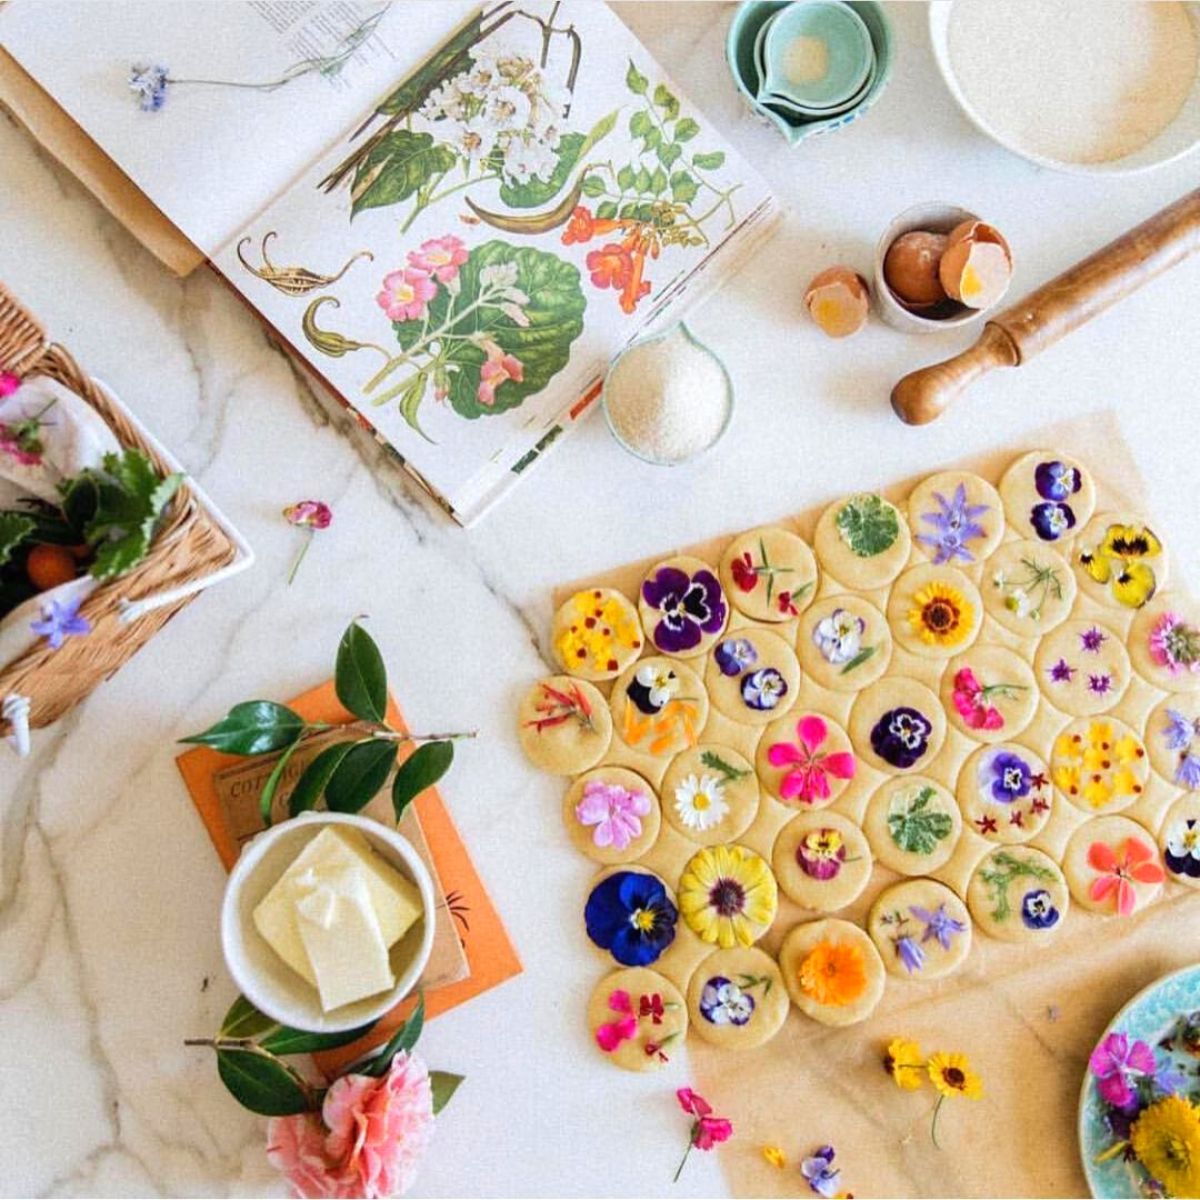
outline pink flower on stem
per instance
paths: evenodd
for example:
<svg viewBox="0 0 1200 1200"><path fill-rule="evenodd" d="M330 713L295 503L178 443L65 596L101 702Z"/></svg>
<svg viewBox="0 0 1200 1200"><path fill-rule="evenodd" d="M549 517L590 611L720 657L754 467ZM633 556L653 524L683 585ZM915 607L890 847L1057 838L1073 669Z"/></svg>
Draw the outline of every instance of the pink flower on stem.
<svg viewBox="0 0 1200 1200"><path fill-rule="evenodd" d="M819 748L828 738L828 726L820 716L810 715L801 718L797 724L798 744L779 742L768 748L768 761L775 767L794 767L785 775L780 788L780 797L785 800L795 799L807 804L828 799L832 793L828 777L844 780L853 779L856 769L855 759L851 753L842 751L821 753Z"/></svg>
<svg viewBox="0 0 1200 1200"><path fill-rule="evenodd" d="M426 304L436 296L438 288L435 280L428 272L411 266L390 272L384 279L382 289L377 295L376 300L389 319L396 322L422 319L426 314Z"/></svg>
<svg viewBox="0 0 1200 1200"><path fill-rule="evenodd" d="M963 667L954 676L953 705L969 728L993 731L1004 727L1004 718L997 708L987 703L987 690L969 667Z"/></svg>
<svg viewBox="0 0 1200 1200"><path fill-rule="evenodd" d="M1138 1040L1131 1043L1124 1032L1113 1032L1102 1040L1090 1056L1089 1067L1098 1080L1097 1089L1103 1099L1117 1108L1125 1109L1135 1104L1137 1096L1135 1076L1153 1076L1157 1069L1154 1053L1146 1042Z"/></svg>
<svg viewBox="0 0 1200 1200"><path fill-rule="evenodd" d="M575 809L576 817L582 825L594 827L593 840L596 846L623 851L642 833L642 818L651 811L651 800L645 792L627 789L619 785L593 779L584 784L582 796Z"/></svg>
<svg viewBox="0 0 1200 1200"><path fill-rule="evenodd" d="M267 1156L272 1165L283 1173L297 1197L362 1197L368 1200L402 1195L413 1183L417 1166L428 1145L434 1127L433 1100L428 1072L420 1057L400 1051L383 1078L352 1074L337 1079L326 1093L320 1118L309 1112L271 1119L267 1131Z"/></svg>
<svg viewBox="0 0 1200 1200"><path fill-rule="evenodd" d="M713 1111L708 1102L689 1087L676 1090L676 1097L683 1111L695 1118L692 1124L687 1148L673 1179L677 1182L693 1146L705 1152L713 1149L715 1145L727 1141L733 1133L733 1125L728 1119L711 1115Z"/></svg>
<svg viewBox="0 0 1200 1200"><path fill-rule="evenodd" d="M0 371L0 401L15 393L21 385L21 381L19 377L13 373L6 371Z"/></svg>
<svg viewBox="0 0 1200 1200"><path fill-rule="evenodd" d="M632 1001L629 992L620 989L612 991L608 999L608 1008L619 1015L619 1019L599 1026L595 1033L595 1039L600 1049L607 1053L611 1053L617 1049L621 1043L634 1037L638 1026L638 1017L634 1015Z"/></svg>
<svg viewBox="0 0 1200 1200"><path fill-rule="evenodd" d="M306 530L308 535L294 562L288 577L288 585L292 583L307 552L316 531L327 529L333 520L332 510L326 503L314 500L304 500L288 506L282 510L284 518L292 525Z"/></svg>
<svg viewBox="0 0 1200 1200"><path fill-rule="evenodd" d="M484 347L487 357L480 370L480 382L477 392L478 402L487 407L494 406L496 390L504 383L510 380L523 382L523 364L517 357L505 353L495 342L486 341Z"/></svg>
<svg viewBox="0 0 1200 1200"><path fill-rule="evenodd" d="M433 277L440 283L449 283L458 275L459 269L468 259L468 252L463 242L452 234L438 238L427 240L417 250L408 252L407 259L410 266Z"/></svg>
<svg viewBox="0 0 1200 1200"><path fill-rule="evenodd" d="M1159 884L1165 880L1165 872L1156 859L1155 851L1142 839L1135 837L1125 838L1117 850L1105 842L1096 841L1089 847L1087 860L1092 869L1100 873L1089 888L1089 897L1098 904L1113 897L1115 910L1120 916L1130 916L1136 908L1137 898L1134 883Z"/></svg>

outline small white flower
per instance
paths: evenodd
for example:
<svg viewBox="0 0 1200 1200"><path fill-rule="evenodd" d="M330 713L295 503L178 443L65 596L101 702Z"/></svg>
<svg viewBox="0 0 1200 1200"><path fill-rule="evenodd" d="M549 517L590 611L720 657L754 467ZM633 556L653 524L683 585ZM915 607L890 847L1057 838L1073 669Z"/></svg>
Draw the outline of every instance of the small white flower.
<svg viewBox="0 0 1200 1200"><path fill-rule="evenodd" d="M478 164L488 157L495 145L495 132L481 119L474 117L456 126L445 139L452 145L462 158L473 164Z"/></svg>
<svg viewBox="0 0 1200 1200"><path fill-rule="evenodd" d="M718 825L730 811L725 796L724 785L715 774L705 773L698 778L695 774L689 774L675 789L675 809L682 823L688 828L703 832L711 829Z"/></svg>
<svg viewBox="0 0 1200 1200"><path fill-rule="evenodd" d="M637 682L647 689L649 703L658 709L665 706L672 698L679 686L679 680L672 669L666 666L647 665L640 668L636 675Z"/></svg>
<svg viewBox="0 0 1200 1200"><path fill-rule="evenodd" d="M1007 581L1006 575L1002 570L998 570L993 574L992 579L993 586L1001 590L1005 588Z"/></svg>
<svg viewBox="0 0 1200 1200"><path fill-rule="evenodd" d="M484 119L496 131L518 131L524 129L530 114L530 100L518 87L502 86L492 91L488 97L484 111Z"/></svg>
<svg viewBox="0 0 1200 1200"><path fill-rule="evenodd" d="M505 152L503 168L504 174L512 181L519 184L527 182L533 177L544 181L550 178L557 163L556 158L552 151L535 141L528 142L514 137L509 142Z"/></svg>
<svg viewBox="0 0 1200 1200"><path fill-rule="evenodd" d="M1027 592L1022 588L1016 588L1004 599L1005 607L1019 617L1024 617L1030 614L1032 606L1031 600Z"/></svg>
<svg viewBox="0 0 1200 1200"><path fill-rule="evenodd" d="M518 269L516 263L508 262L488 265L481 268L479 277L481 286L493 287L499 289L505 289L515 284L518 274Z"/></svg>
<svg viewBox="0 0 1200 1200"><path fill-rule="evenodd" d="M502 298L518 305L527 305L530 301L530 297L520 289L515 287L506 287L502 293Z"/></svg>

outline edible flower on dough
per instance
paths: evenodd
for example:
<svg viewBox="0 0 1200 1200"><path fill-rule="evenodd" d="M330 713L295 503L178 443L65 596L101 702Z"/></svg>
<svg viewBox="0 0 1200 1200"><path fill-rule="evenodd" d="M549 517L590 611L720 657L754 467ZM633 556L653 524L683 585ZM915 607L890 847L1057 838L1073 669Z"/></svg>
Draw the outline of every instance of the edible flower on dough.
<svg viewBox="0 0 1200 1200"><path fill-rule="evenodd" d="M799 983L801 990L818 1004L841 1007L854 1003L864 994L867 984L866 961L862 948L854 942L837 942L828 939L818 942L810 951L799 966Z"/></svg>
<svg viewBox="0 0 1200 1200"><path fill-rule="evenodd" d="M939 580L932 580L915 592L907 616L910 625L921 641L928 645L951 648L964 642L974 628L975 616L974 606L958 588Z"/></svg>
<svg viewBox="0 0 1200 1200"><path fill-rule="evenodd" d="M680 909L687 924L703 941L727 949L738 945L749 946L764 932L774 918L777 907L777 886L768 864L761 856L739 845L720 845L698 851L688 862L680 879L678 897Z"/></svg>
<svg viewBox="0 0 1200 1200"><path fill-rule="evenodd" d="M768 747L768 761L776 768L789 768L780 785L779 794L783 800L796 800L808 804L829 798L831 794L829 779L849 780L855 777L856 765L853 753L842 751L822 752L820 748L829 736L828 724L819 716L811 714L800 718L796 726L798 742L777 742Z"/></svg>
<svg viewBox="0 0 1200 1200"><path fill-rule="evenodd" d="M1098 841L1092 843L1088 850L1087 859L1089 866L1099 874L1089 887L1089 896L1097 903L1102 903L1112 897L1114 910L1121 916L1131 916L1137 905L1137 894L1133 883L1160 884L1165 880L1165 872L1156 860L1156 854L1152 847L1139 837L1127 837L1116 849L1106 842Z"/></svg>
<svg viewBox="0 0 1200 1200"><path fill-rule="evenodd" d="M651 812L652 802L644 790L628 789L618 784L606 782L600 779L590 779L584 785L581 798L575 809L576 819L584 826L593 827L593 842L598 847L623 851L642 834L642 819Z"/></svg>
<svg viewBox="0 0 1200 1200"><path fill-rule="evenodd" d="M667 895L665 887L656 877L644 872L625 870L608 875L594 887L585 906L585 924L589 937L599 947L610 952L615 960L625 966L646 966L655 962L675 938L678 911Z"/></svg>
<svg viewBox="0 0 1200 1200"><path fill-rule="evenodd" d="M1162 543L1148 527L1120 524L1110 524L1098 546L1080 549L1079 561L1090 578L1102 585L1110 585L1111 594L1122 606L1140 608L1154 595L1157 585L1155 571L1144 559L1162 555Z"/></svg>

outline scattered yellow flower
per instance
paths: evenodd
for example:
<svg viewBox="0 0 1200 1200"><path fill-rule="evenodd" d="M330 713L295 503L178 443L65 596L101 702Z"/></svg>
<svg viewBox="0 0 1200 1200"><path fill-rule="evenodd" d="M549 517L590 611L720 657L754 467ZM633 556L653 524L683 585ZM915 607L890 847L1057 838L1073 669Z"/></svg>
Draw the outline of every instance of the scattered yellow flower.
<svg viewBox="0 0 1200 1200"><path fill-rule="evenodd" d="M779 1147L772 1145L767 1145L762 1148L762 1156L770 1165L778 1169L783 1169L786 1165L786 1158L783 1152Z"/></svg>
<svg viewBox="0 0 1200 1200"><path fill-rule="evenodd" d="M1132 1126L1131 1143L1138 1160L1151 1176L1163 1184L1168 1195L1175 1197L1200 1197L1200 1112L1182 1096L1170 1095L1146 1108Z"/></svg>
<svg viewBox="0 0 1200 1200"><path fill-rule="evenodd" d="M927 1065L929 1077L942 1097L953 1098L960 1096L970 1099L978 1099L982 1094L982 1079L972 1071L967 1057L960 1052L938 1052L931 1056Z"/></svg>
<svg viewBox="0 0 1200 1200"><path fill-rule="evenodd" d="M918 1090L922 1086L924 1075L925 1063L918 1042L904 1038L895 1038L888 1045L884 1063L886 1070L900 1088L906 1090Z"/></svg>

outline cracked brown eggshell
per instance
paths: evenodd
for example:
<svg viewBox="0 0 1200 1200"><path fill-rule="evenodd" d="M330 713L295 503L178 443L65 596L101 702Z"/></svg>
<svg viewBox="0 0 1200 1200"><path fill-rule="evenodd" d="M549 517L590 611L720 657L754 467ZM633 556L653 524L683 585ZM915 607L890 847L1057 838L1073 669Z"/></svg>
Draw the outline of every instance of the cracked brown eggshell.
<svg viewBox="0 0 1200 1200"><path fill-rule="evenodd" d="M948 243L948 235L924 230L912 230L899 236L891 244L884 259L883 275L888 287L899 301L911 309L918 310L933 307L947 299L947 293L940 276L940 265Z"/></svg>
<svg viewBox="0 0 1200 1200"><path fill-rule="evenodd" d="M818 273L810 282L805 293L805 304L812 319L821 331L831 338L843 338L858 332L868 320L870 295L866 280L852 269L841 265L836 265Z"/></svg>
<svg viewBox="0 0 1200 1200"><path fill-rule="evenodd" d="M939 279L947 294L953 299L973 309L984 310L996 304L1006 293L1012 276L1012 253L1004 237L994 227L979 220L967 220L955 227L946 237L946 244L938 268Z"/></svg>

